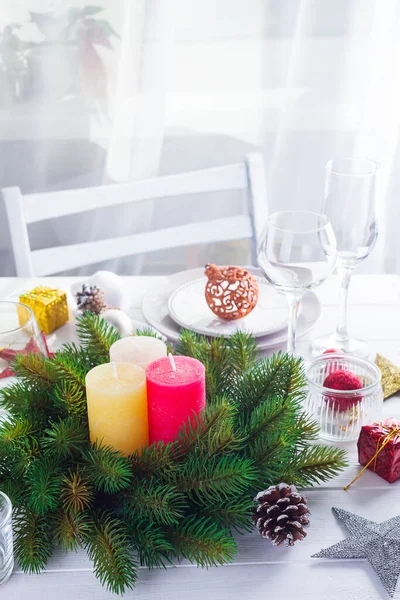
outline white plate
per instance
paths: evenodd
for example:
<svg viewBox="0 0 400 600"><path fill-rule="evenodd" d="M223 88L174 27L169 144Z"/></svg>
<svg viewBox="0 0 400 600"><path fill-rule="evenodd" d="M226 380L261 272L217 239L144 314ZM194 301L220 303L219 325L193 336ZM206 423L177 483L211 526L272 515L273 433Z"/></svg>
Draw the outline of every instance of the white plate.
<svg viewBox="0 0 400 600"><path fill-rule="evenodd" d="M287 301L284 295L276 290L263 277L256 277L259 289L259 296L257 304L250 314L243 318L231 321L217 317L208 306L205 297L205 289L208 278L204 277L189 282L180 287L170 295L168 303L169 314L176 323L182 327L207 336L228 336L238 330L252 333L256 338L274 333L286 327L288 322L287 313Z"/></svg>
<svg viewBox="0 0 400 600"><path fill-rule="evenodd" d="M177 341L179 337L180 326L176 324L170 316L168 310L168 300L172 292L188 282L201 277L204 273L204 267L192 270L180 272L171 276L163 278L157 285L157 286L145 294L142 303L142 311L144 316L148 322L166 336L171 341ZM310 292L304 296L300 304L300 308L298 317L297 334L298 337L306 334L315 324L318 320L321 314L321 304L314 292ZM287 339L287 331L285 330L265 337L258 338L258 348L263 349L273 348L276 346L284 344ZM261 270L247 267L250 272L257 276L261 276Z"/></svg>

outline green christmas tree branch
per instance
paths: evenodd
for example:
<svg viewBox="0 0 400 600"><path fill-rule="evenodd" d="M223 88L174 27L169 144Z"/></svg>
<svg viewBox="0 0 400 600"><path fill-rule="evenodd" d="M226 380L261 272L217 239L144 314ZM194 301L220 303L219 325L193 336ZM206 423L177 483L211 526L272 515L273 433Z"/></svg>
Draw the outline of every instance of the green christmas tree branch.
<svg viewBox="0 0 400 600"><path fill-rule="evenodd" d="M25 508L14 513L13 517L14 535L14 555L23 571L30 573L39 573L46 565L52 554L54 545L53 530L53 521L46 516L40 515L29 509Z"/></svg>
<svg viewBox="0 0 400 600"><path fill-rule="evenodd" d="M192 562L204 567L220 565L228 563L232 561L237 549L235 541L228 529L222 528L220 524L210 518L200 517L193 515L187 519L178 527L170 530L170 538L177 552Z"/></svg>
<svg viewBox="0 0 400 600"><path fill-rule="evenodd" d="M119 519L108 512L101 512L94 515L90 531L86 537L85 544L89 557L94 563L94 571L96 576L105 587L112 592L122 594L128 589L134 588L137 580L137 569L125 524Z"/></svg>
<svg viewBox="0 0 400 600"><path fill-rule="evenodd" d="M82 316L77 319L77 332L82 346L94 360L98 364L104 363L109 361L109 349L114 342L120 339L120 336L116 330L99 316L94 314L89 311L85 311Z"/></svg>
<svg viewBox="0 0 400 600"><path fill-rule="evenodd" d="M144 480L139 483L133 485L129 492L126 494L124 504L124 512L127 514L134 513L138 518L164 525L172 525L177 523L184 517L186 504L184 495L177 490L174 486L166 484L160 486L159 479L152 478L148 480Z"/></svg>
<svg viewBox="0 0 400 600"><path fill-rule="evenodd" d="M109 494L113 494L128 487L132 478L132 471L129 459L123 456L117 451L109 447L94 444L91 448L87 448L83 456L83 461L86 473L88 474L96 489Z"/></svg>
<svg viewBox="0 0 400 600"><path fill-rule="evenodd" d="M12 499L15 509L15 554L25 572L38 572L45 566L56 543L68 550L83 546L94 561L95 573L108 589L121 594L136 584L137 562L150 567L163 567L175 557L183 556L202 566L231 562L237 549L231 531L246 531L252 526L251 515L254 496L261 489L284 480L302 487L317 484L334 476L346 465L343 451L309 444L317 437L317 425L303 412L302 404L305 394L303 366L301 361L284 353L257 361L255 340L244 334L211 340L183 331L176 351L202 360L206 368L207 404L201 415L193 415L182 428L178 440L171 444L156 443L127 457L101 444L90 444L88 432L85 379L88 370L109 360L109 346L119 338L116 331L95 315L86 312L79 320L79 334L83 348L68 344L53 358L45 359L37 355L19 356L15 362L19 380L0 391L0 406L11 413L0 424L0 486Z"/></svg>

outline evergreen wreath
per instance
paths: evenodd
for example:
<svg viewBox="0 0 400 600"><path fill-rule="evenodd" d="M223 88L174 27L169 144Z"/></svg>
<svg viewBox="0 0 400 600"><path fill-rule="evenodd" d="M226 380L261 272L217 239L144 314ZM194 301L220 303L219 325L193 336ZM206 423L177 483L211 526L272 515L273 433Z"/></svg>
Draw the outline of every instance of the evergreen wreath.
<svg viewBox="0 0 400 600"><path fill-rule="evenodd" d="M85 548L94 565L95 574L108 589L119 594L136 585L138 564L152 568L164 567L176 557L181 556L203 567L231 562L237 549L233 531L246 532L253 528L254 495L261 489L280 481L287 481L301 488L329 479L346 465L343 451L309 443L318 435L318 426L302 412L301 404L305 391L302 360L283 353L257 360L256 341L249 335L237 333L226 339L207 339L187 331L182 332L175 353L194 357L205 363L207 382L207 407L197 422L183 427L178 441L166 445L158 443L127 457L109 447L89 443L85 391L85 375L92 367L109 361L109 348L119 337L118 332L96 315L86 312L78 321L77 331L82 346L67 344L50 359L34 354L17 356L14 365L20 380L0 391L0 404L10 415L0 423L0 488L11 497L14 508L15 555L23 571L37 573L45 567L56 544L67 550Z"/></svg>

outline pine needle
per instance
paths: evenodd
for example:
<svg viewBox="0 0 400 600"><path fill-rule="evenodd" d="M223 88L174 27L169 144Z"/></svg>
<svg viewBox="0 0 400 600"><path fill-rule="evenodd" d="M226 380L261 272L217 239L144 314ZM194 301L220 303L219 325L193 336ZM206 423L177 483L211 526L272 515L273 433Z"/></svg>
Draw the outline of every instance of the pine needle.
<svg viewBox="0 0 400 600"><path fill-rule="evenodd" d="M28 475L29 507L37 514L42 515L49 511L54 511L58 506L60 502L60 496L62 476L61 472L56 462L46 457L40 457L33 462L29 470Z"/></svg>
<svg viewBox="0 0 400 600"><path fill-rule="evenodd" d="M132 478L132 472L129 459L110 447L95 444L91 447L86 449L83 455L85 469L97 489L109 494L115 493L128 487Z"/></svg>
<svg viewBox="0 0 400 600"><path fill-rule="evenodd" d="M171 479L174 483L179 491L185 492L191 497L198 497L210 500L220 499L229 495L240 494L257 479L257 472L252 462L248 459L233 455L218 457L220 456L204 457L190 456L185 463L182 464L177 472L173 474Z"/></svg>
<svg viewBox="0 0 400 600"><path fill-rule="evenodd" d="M289 480L295 485L303 488L312 485L318 484L335 476L348 465L345 451L337 448L314 445L303 449L294 457L288 468Z"/></svg>
<svg viewBox="0 0 400 600"><path fill-rule="evenodd" d="M220 564L220 565L232 562L237 549L235 540L227 529L222 528L220 524L210 518L200 517L193 515L185 520L179 527L172 530L170 534L176 551L193 563L206 567Z"/></svg>
<svg viewBox="0 0 400 600"><path fill-rule="evenodd" d="M109 361L109 351L112 344L121 338L116 329L110 325L99 316L85 310L82 316L77 319L77 329L78 337L82 345L87 351L90 357L96 360L97 364Z"/></svg>
<svg viewBox="0 0 400 600"><path fill-rule="evenodd" d="M149 479L133 485L126 497L124 506L125 514L129 514L132 512L140 518L163 525L171 525L177 523L184 515L184 510L186 505L185 496L174 487L167 484L161 486L157 479Z"/></svg>
<svg viewBox="0 0 400 600"><path fill-rule="evenodd" d="M83 545L85 540L90 532L91 524L87 515L83 513L66 512L58 511L54 518L54 540L57 545L60 545L64 551L76 550Z"/></svg>
<svg viewBox="0 0 400 600"><path fill-rule="evenodd" d="M94 497L94 492L89 477L78 468L74 471L70 470L67 476L64 476L62 480L62 487L61 496L63 508L66 512L75 514L82 511L90 506Z"/></svg>
<svg viewBox="0 0 400 600"><path fill-rule="evenodd" d="M69 417L54 424L51 427L44 430L45 434L41 440L41 446L46 450L49 455L53 455L59 459L70 457L84 449L88 440L88 433L85 421L83 422L76 417Z"/></svg>
<svg viewBox="0 0 400 600"><path fill-rule="evenodd" d="M130 539L137 553L141 565L150 568L165 568L167 564L171 563L170 557L174 554L174 549L171 543L167 538L164 529L152 523L147 522L145 519L139 519L135 518L133 523L130 523L129 531Z"/></svg>
<svg viewBox="0 0 400 600"><path fill-rule="evenodd" d="M86 546L89 557L94 563L94 572L96 576L105 587L113 593L122 594L127 590L135 587L137 576L136 564L134 562L125 524L119 519L107 512L99 513L95 516L91 530L86 542Z"/></svg>
<svg viewBox="0 0 400 600"><path fill-rule="evenodd" d="M12 364L14 370L16 375L32 383L36 383L39 385L50 387L55 380L55 375L52 369L51 360L44 358L40 353L35 353L33 354L17 354Z"/></svg>
<svg viewBox="0 0 400 600"><path fill-rule="evenodd" d="M14 539L14 555L23 571L30 573L39 573L46 565L53 552L53 527L52 520L45 516L41 516L28 509L24 509L16 512L13 516L13 522L15 538Z"/></svg>

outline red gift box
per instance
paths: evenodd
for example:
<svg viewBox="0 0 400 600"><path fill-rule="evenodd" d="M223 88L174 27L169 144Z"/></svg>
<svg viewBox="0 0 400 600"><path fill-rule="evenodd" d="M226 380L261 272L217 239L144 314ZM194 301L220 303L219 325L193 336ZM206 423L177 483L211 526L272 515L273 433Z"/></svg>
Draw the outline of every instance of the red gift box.
<svg viewBox="0 0 400 600"><path fill-rule="evenodd" d="M400 421L390 418L374 424L363 426L358 441L358 460L361 465L365 465L373 459L368 468L376 473L381 477L391 483L400 478Z"/></svg>

